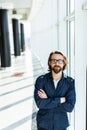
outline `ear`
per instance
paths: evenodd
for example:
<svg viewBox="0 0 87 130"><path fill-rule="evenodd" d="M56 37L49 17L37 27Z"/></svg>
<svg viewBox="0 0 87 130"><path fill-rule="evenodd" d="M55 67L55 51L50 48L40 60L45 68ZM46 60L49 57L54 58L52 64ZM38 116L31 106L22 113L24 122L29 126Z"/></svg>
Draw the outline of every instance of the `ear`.
<svg viewBox="0 0 87 130"><path fill-rule="evenodd" d="M48 64L49 65L52 63L49 61Z"/></svg>

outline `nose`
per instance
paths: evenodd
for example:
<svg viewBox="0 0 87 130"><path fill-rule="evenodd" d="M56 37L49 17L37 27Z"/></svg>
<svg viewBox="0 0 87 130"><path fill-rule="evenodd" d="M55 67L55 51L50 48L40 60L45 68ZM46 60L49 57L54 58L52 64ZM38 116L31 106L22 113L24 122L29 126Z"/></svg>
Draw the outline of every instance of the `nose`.
<svg viewBox="0 0 87 130"><path fill-rule="evenodd" d="M59 62L57 61L54 63L57 65L59 65Z"/></svg>

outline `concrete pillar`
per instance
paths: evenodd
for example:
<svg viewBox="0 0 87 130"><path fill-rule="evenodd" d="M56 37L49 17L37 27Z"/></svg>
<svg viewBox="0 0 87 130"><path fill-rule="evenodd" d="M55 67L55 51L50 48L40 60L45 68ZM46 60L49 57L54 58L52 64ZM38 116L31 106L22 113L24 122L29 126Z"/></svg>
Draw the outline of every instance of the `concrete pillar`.
<svg viewBox="0 0 87 130"><path fill-rule="evenodd" d="M1 63L1 67L10 67L11 65L11 60L10 47L9 32L8 23L8 19L7 14L8 16L8 11L5 9L0 9L0 51Z"/></svg>

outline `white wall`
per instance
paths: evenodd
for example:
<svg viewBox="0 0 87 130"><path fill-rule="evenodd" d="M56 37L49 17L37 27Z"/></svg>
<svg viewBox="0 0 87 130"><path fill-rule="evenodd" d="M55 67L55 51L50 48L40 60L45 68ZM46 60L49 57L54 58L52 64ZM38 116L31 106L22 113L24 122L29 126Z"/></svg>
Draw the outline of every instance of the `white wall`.
<svg viewBox="0 0 87 130"><path fill-rule="evenodd" d="M66 44L66 21L65 23L64 19L66 15L66 1L63 0L59 0L59 19L58 17L59 25L59 50L62 51L65 55L66 53L66 49L67 51Z"/></svg>
<svg viewBox="0 0 87 130"><path fill-rule="evenodd" d="M35 51L35 54L39 56L43 65L45 66L45 67L47 71L47 63L48 57L51 51L57 50L58 48L58 39L57 24L57 2L59 1L55 0L56 1L52 0L47 0L45 1L44 2L43 6L40 10L37 15L33 20L31 24L31 44L33 51L34 53Z"/></svg>

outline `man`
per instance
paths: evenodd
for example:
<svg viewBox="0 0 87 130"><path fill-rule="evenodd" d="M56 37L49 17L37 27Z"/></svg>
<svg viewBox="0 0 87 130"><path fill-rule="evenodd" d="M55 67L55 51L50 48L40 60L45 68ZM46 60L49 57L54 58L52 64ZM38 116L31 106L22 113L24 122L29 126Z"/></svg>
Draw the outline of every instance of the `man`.
<svg viewBox="0 0 87 130"><path fill-rule="evenodd" d="M68 63L67 58L61 52L57 51L51 53L48 59L48 63L49 69L50 72L37 78L35 85L35 89L34 94L35 101L39 110L37 114L37 130L66 130L69 125L68 117L67 116L67 112L72 112L73 109L76 101L76 96L75 92L74 79L73 79L70 77L65 75L63 71L66 67Z"/></svg>

